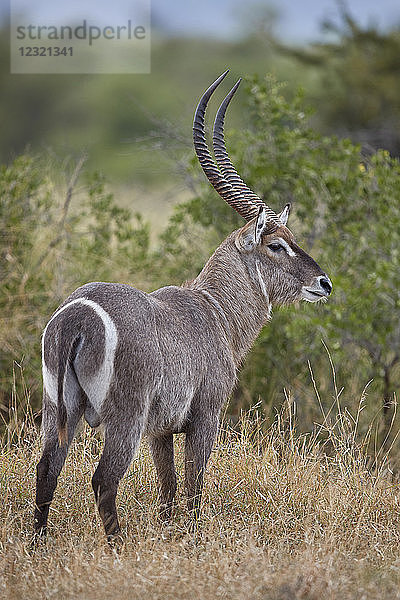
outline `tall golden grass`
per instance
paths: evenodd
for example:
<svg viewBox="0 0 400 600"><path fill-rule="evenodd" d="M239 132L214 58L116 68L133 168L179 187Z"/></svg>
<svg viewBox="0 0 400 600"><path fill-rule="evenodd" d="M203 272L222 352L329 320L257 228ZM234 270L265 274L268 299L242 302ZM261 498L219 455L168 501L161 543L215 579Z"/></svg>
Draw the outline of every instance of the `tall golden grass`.
<svg viewBox="0 0 400 600"><path fill-rule="evenodd" d="M338 393L330 414L324 413L311 435L297 433L294 406L289 395L283 410L268 427L254 410L244 414L234 429L224 422L207 471L200 528L196 534L188 533L183 484L183 457L182 438L177 435L176 450L179 484L174 518L168 527L161 525L157 517L157 488L154 468L145 441L121 484L118 498L119 512L127 542L118 554L107 546L95 507L90 480L101 451L102 439L86 427L82 429L71 449L51 508L47 546L31 551L35 466L40 454L40 441L26 395L27 410L21 419L13 407L0 453L0 550L1 554L0 597L6 599L189 599L271 599L275 600L314 599L400 599L399 511L400 493L398 479L390 470L390 456L396 451L396 434L390 448L371 451L372 426L363 437L358 432L359 415L366 399L361 395L358 414L352 415L341 408ZM14 407L22 404L20 399L14 397Z"/></svg>

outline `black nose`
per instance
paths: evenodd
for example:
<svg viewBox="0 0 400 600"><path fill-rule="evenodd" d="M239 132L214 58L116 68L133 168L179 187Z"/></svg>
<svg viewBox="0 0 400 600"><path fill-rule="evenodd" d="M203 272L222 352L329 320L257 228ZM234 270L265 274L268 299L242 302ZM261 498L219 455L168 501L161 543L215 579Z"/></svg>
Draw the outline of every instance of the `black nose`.
<svg viewBox="0 0 400 600"><path fill-rule="evenodd" d="M319 282L322 288L326 293L329 296L332 290L332 284L330 280L327 276L321 276L319 280Z"/></svg>

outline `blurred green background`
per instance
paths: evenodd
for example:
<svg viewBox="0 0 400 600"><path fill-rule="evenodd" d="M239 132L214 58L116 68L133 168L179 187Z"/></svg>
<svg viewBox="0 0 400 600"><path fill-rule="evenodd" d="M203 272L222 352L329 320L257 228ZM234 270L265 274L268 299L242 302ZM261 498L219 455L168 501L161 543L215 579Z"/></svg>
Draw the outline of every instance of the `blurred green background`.
<svg viewBox="0 0 400 600"><path fill-rule="evenodd" d="M316 372L324 403L330 407L335 380L322 339L327 346L346 391L342 395L350 407L356 407L369 380L370 418L386 403L391 416L399 372L400 353L398 260L399 224L398 158L400 151L400 7L389 1L378 4L363 2L282 2L278 8L262 1L242 7L234 0L225 0L216 6L210 1L196 7L182 1L152 4L152 62L151 75L10 75L7 9L1 6L0 59L1 185L0 410L7 421L12 406L25 402L28 393L35 411L40 405L40 332L57 304L78 285L91 280L120 280L148 290L195 276L212 250L241 220L210 190L193 158L191 128L194 108L203 90L226 68L230 68L229 84L239 76L248 77L229 110L226 127L229 147L242 176L277 210L288 200L294 203L292 226L300 241L332 276L336 293L326 306L278 310L271 324L264 330L243 370L230 410L232 416L260 399L267 412L280 404L288 388L302 407L304 427L313 427L315 394L309 368ZM73 173L83 155L86 159L75 182ZM210 104L212 114L227 85Z"/></svg>
<svg viewBox="0 0 400 600"><path fill-rule="evenodd" d="M347 9L334 1L296 3L285 1L277 9L268 3L250 3L243 7L235 0L216 3L207 2L198 7L176 0L166 7L160 2L152 2L152 66L150 75L9 75L9 41L4 17L1 34L0 71L0 115L1 121L0 160L5 161L29 148L34 151L52 152L61 157L88 151L88 166L101 169L113 185L143 185L147 188L165 187L165 178L177 181L175 174L176 164L192 152L191 125L194 107L203 88L227 67L231 69L233 78L244 75L272 73L278 80L287 82L287 93L292 94L301 86L304 90L306 102L315 109L313 123L320 131L331 132L398 153L399 32L392 24L400 20L400 10L387 0L376 10L373 2L363 2L360 13L358 0L349 3ZM235 100L230 110L228 126L244 126L247 117L243 112L243 91ZM378 30L374 25L365 25L375 14L385 26Z"/></svg>

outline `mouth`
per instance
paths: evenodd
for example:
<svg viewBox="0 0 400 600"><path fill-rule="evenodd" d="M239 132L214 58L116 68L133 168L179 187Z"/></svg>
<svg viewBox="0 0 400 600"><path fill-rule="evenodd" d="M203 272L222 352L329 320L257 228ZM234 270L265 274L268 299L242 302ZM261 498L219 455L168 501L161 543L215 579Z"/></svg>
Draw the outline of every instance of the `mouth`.
<svg viewBox="0 0 400 600"><path fill-rule="evenodd" d="M309 302L315 302L326 299L327 298L327 294L318 290L309 289L304 287L302 290L302 299L303 299Z"/></svg>

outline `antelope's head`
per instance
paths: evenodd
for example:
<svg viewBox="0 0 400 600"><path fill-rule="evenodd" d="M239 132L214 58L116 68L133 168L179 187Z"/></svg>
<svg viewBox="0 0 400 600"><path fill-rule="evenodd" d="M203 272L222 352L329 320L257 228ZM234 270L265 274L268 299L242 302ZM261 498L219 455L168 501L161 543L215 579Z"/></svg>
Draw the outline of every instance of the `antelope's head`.
<svg viewBox="0 0 400 600"><path fill-rule="evenodd" d="M207 105L211 96L228 72L227 70L208 88L201 98L195 113L193 129L194 145L199 161L206 176L219 195L243 217L249 222L234 234L234 244L248 270L250 278L257 285L268 302L274 304L284 304L302 300L315 302L328 297L333 289L330 279L313 259L298 246L292 233L286 226L290 210L288 203L279 215L266 205L263 200L250 190L237 173L229 158L225 145L223 128L226 110L241 81L237 82L221 104L214 121L213 138L214 162L207 145L204 128L204 118Z"/></svg>

